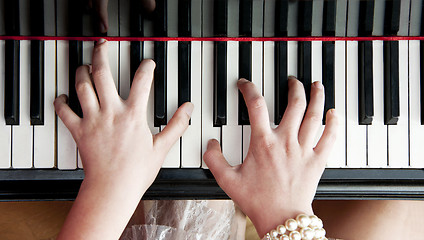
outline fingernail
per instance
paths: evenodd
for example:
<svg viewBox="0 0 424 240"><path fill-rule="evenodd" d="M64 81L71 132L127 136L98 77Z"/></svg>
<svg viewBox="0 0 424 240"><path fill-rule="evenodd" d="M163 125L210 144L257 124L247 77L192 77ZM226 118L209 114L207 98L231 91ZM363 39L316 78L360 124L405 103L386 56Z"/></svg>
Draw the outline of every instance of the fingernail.
<svg viewBox="0 0 424 240"><path fill-rule="evenodd" d="M100 38L96 43L96 45L99 45L107 41L105 40L107 39L101 38Z"/></svg>
<svg viewBox="0 0 424 240"><path fill-rule="evenodd" d="M321 82L319 81L315 81L313 85L315 85L313 86L319 89L323 89L323 86Z"/></svg>
<svg viewBox="0 0 424 240"><path fill-rule="evenodd" d="M186 104L188 105L185 109L186 114L191 117L194 107L195 106L191 103Z"/></svg>
<svg viewBox="0 0 424 240"><path fill-rule="evenodd" d="M242 78L238 80L238 84L244 84L249 82L251 81L246 80L248 79Z"/></svg>
<svg viewBox="0 0 424 240"><path fill-rule="evenodd" d="M297 79L295 76L291 75L290 76L289 74L288 79Z"/></svg>

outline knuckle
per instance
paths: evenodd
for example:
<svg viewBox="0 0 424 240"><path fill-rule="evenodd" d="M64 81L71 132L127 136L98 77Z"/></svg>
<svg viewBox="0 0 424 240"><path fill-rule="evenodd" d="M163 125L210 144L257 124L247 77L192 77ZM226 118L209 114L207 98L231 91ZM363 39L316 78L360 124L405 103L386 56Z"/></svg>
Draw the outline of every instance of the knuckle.
<svg viewBox="0 0 424 240"><path fill-rule="evenodd" d="M79 92L83 93L88 91L90 87L90 83L86 81L82 80L83 81L76 81L75 86L76 91Z"/></svg>
<svg viewBox="0 0 424 240"><path fill-rule="evenodd" d="M314 122L318 122L322 121L322 114L321 114L317 112L310 112L309 115L308 113L306 117L305 115L306 120L308 120Z"/></svg>
<svg viewBox="0 0 424 240"><path fill-rule="evenodd" d="M96 68L98 69L94 70L92 74L93 78L97 79L101 79L105 78L108 74L107 70L104 68Z"/></svg>
<svg viewBox="0 0 424 240"><path fill-rule="evenodd" d="M296 109L303 110L306 108L306 99L302 96L297 96L293 97L290 102L288 103L291 107Z"/></svg>
<svg viewBox="0 0 424 240"><path fill-rule="evenodd" d="M259 95L260 96L256 96L251 99L250 103L250 107L254 108L255 109L264 107L266 103L264 97Z"/></svg>

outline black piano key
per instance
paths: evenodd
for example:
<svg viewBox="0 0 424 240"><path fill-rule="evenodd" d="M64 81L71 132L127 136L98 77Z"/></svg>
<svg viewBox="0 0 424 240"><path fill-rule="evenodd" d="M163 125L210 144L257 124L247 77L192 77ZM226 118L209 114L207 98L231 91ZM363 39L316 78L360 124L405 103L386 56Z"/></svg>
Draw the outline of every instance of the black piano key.
<svg viewBox="0 0 424 240"><path fill-rule="evenodd" d="M373 106L373 51L373 46L372 41L360 41L358 50L359 66L359 77L358 81L359 107L359 125L369 125L372 123L374 111Z"/></svg>
<svg viewBox="0 0 424 240"><path fill-rule="evenodd" d="M31 63L30 68L31 74L30 85L31 83L30 96L30 117L32 125L44 125L44 41L36 40L31 40Z"/></svg>
<svg viewBox="0 0 424 240"><path fill-rule="evenodd" d="M130 5L130 32L131 36L136 37L144 37L144 20L142 16L142 10L141 1L137 0L131 0ZM131 41L130 46L130 84L131 86L135 74L139 66L142 59L143 47L143 43L138 41Z"/></svg>
<svg viewBox="0 0 424 240"><path fill-rule="evenodd" d="M136 41L132 41L130 44L130 85L132 85L132 82L134 78L136 72L142 60L143 44L143 42Z"/></svg>
<svg viewBox="0 0 424 240"><path fill-rule="evenodd" d="M301 36L311 36L312 32L312 7L313 1L305 0L307 1L299 1L298 24L298 35Z"/></svg>
<svg viewBox="0 0 424 240"><path fill-rule="evenodd" d="M4 94L5 98L4 107L4 114L5 120L7 125L19 125L20 120L19 116L19 98L20 100L19 91L19 83L20 77L19 73L20 53L20 44L18 40L5 40L5 59L7 59L4 64L5 64L5 83Z"/></svg>
<svg viewBox="0 0 424 240"><path fill-rule="evenodd" d="M226 125L227 119L227 42L215 42L214 48L215 52L215 58L214 69L215 67L214 76L215 74L214 81L214 117L213 121L215 127L220 127L218 126Z"/></svg>
<svg viewBox="0 0 424 240"><path fill-rule="evenodd" d="M240 42L239 45L239 78L244 78L250 81L251 81L252 77L251 78L252 60L252 46L251 42ZM239 90L239 103L238 124L241 125L249 125L250 123L246 104L244 100L243 96Z"/></svg>
<svg viewBox="0 0 424 240"><path fill-rule="evenodd" d="M191 37L191 0L179 0L178 5L178 31L178 35L181 37Z"/></svg>
<svg viewBox="0 0 424 240"><path fill-rule="evenodd" d="M384 27L384 31L385 35L390 35L388 34L395 35L399 31L400 15L400 8L401 0L386 0L385 3L385 14Z"/></svg>
<svg viewBox="0 0 424 240"><path fill-rule="evenodd" d="M20 31L19 12L19 0L6 0L8 1L4 1L4 7L5 11L4 14L5 26L5 30L6 34L12 36L16 36L20 35Z"/></svg>
<svg viewBox="0 0 424 240"><path fill-rule="evenodd" d="M322 61L323 65L322 72L323 75L322 80L324 86L325 94L325 102L324 109L323 124L325 125L326 120L325 116L328 110L335 108L335 80L334 76L335 66L335 42L323 42L322 49L322 56L323 60Z"/></svg>
<svg viewBox="0 0 424 240"><path fill-rule="evenodd" d="M156 6L155 11L153 14L155 17L154 24L154 28L155 36L158 37L167 37L168 35L168 20L167 18L168 14L167 9L167 0L156 0Z"/></svg>
<svg viewBox="0 0 424 240"><path fill-rule="evenodd" d="M82 36L83 34L83 12L85 4L84 5L84 0L72 0L68 2L68 8L69 24L68 22L70 36ZM97 1L94 1L94 5L95 3Z"/></svg>
<svg viewBox="0 0 424 240"><path fill-rule="evenodd" d="M214 25L213 23L214 31L214 35L219 36L227 36L228 32L228 0L215 0L214 3Z"/></svg>
<svg viewBox="0 0 424 240"><path fill-rule="evenodd" d="M277 126L279 124L284 114L285 110L287 106L288 100L287 93L288 95L288 77L287 60L288 62L287 42L285 41L275 42L275 94L274 115L275 117L274 122Z"/></svg>
<svg viewBox="0 0 424 240"><path fill-rule="evenodd" d="M420 83L420 103L421 115L421 125L424 125L424 85L424 40L421 40L420 43Z"/></svg>
<svg viewBox="0 0 424 240"><path fill-rule="evenodd" d="M359 36L368 36L372 35L373 28L374 12L374 1L360 1L359 17L358 32Z"/></svg>
<svg viewBox="0 0 424 240"><path fill-rule="evenodd" d="M31 42L30 85L31 83L30 94L30 117L32 125L44 125L44 41L32 40ZM44 36L44 7L43 0L31 0L30 5L31 30L31 34L37 36Z"/></svg>
<svg viewBox="0 0 424 240"><path fill-rule="evenodd" d="M279 0L281 1L276 1L275 12L275 36L278 37L283 37L288 35L288 0Z"/></svg>
<svg viewBox="0 0 424 240"><path fill-rule="evenodd" d="M68 103L70 107L78 116L82 117L82 112L81 108L76 91L75 87L76 71L78 67L82 65L83 54L82 43L83 42L79 41L71 40L73 41L69 41L69 90Z"/></svg>
<svg viewBox="0 0 424 240"><path fill-rule="evenodd" d="M178 106L181 106L183 103L191 101L191 42L181 41L178 44Z"/></svg>
<svg viewBox="0 0 424 240"><path fill-rule="evenodd" d="M383 43L384 47L384 106L385 125L396 125L399 117L400 110L399 101L399 41L386 41Z"/></svg>
<svg viewBox="0 0 424 240"><path fill-rule="evenodd" d="M304 85L307 102L309 104L312 79L311 71L312 65L312 43L309 41L303 41L298 43L298 78L303 84Z"/></svg>
<svg viewBox="0 0 424 240"><path fill-rule="evenodd" d="M159 41L154 42L154 59L156 63L156 67L154 71L154 126L159 127L167 124L167 88L166 90L167 84L167 42Z"/></svg>
<svg viewBox="0 0 424 240"><path fill-rule="evenodd" d="M142 37L144 32L144 19L142 15L142 10L141 1L137 0L131 0L130 5L130 32L132 37Z"/></svg>
<svg viewBox="0 0 424 240"><path fill-rule="evenodd" d="M244 0L239 2L239 35L248 37L252 36L252 16L253 0Z"/></svg>
<svg viewBox="0 0 424 240"><path fill-rule="evenodd" d="M44 5L43 0L32 0L30 1L30 5L31 11L30 9L31 27L31 34L37 36L44 36Z"/></svg>
<svg viewBox="0 0 424 240"><path fill-rule="evenodd" d="M335 34L335 27L336 7L336 0L326 0L324 1L323 18L323 35L326 36L334 36Z"/></svg>

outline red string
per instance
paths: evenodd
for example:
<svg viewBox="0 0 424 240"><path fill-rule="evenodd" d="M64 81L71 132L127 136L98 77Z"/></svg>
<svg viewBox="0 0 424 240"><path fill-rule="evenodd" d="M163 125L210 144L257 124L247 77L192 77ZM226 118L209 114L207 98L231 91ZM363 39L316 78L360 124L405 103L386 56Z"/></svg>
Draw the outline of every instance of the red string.
<svg viewBox="0 0 424 240"><path fill-rule="evenodd" d="M96 41L103 38L109 41L275 41L343 41L365 41L380 40L387 41L410 40L424 40L424 36L383 36L361 37L70 37L48 36L0 36L0 40L66 40L89 41Z"/></svg>

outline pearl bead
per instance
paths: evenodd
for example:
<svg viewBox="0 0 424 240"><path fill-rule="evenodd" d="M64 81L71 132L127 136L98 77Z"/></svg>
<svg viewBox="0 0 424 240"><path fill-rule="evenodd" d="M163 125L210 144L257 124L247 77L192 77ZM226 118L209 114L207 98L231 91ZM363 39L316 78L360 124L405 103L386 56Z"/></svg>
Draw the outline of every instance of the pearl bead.
<svg viewBox="0 0 424 240"><path fill-rule="evenodd" d="M288 231L293 231L297 229L298 225L296 220L292 219L288 219L285 223L285 226Z"/></svg>
<svg viewBox="0 0 424 240"><path fill-rule="evenodd" d="M315 234L315 238L321 238L325 237L326 233L325 229L321 228L314 228Z"/></svg>
<svg viewBox="0 0 424 240"><path fill-rule="evenodd" d="M315 215L314 215L310 216L310 218L311 222L309 226L313 228L316 227L318 227L318 224L320 223L318 223L320 219Z"/></svg>
<svg viewBox="0 0 424 240"><path fill-rule="evenodd" d="M301 228L308 227L311 222L311 220L308 215L303 214L299 214L296 218L297 222L298 222L298 226Z"/></svg>
<svg viewBox="0 0 424 240"><path fill-rule="evenodd" d="M311 228L307 227L304 228L302 228L300 232L303 240L312 240L315 235L314 229L313 231Z"/></svg>
<svg viewBox="0 0 424 240"><path fill-rule="evenodd" d="M279 234L278 231L274 230L273 229L270 233L271 237L273 238L277 238Z"/></svg>
<svg viewBox="0 0 424 240"><path fill-rule="evenodd" d="M281 237L280 235L280 240L290 240L289 236L285 234L284 233Z"/></svg>
<svg viewBox="0 0 424 240"><path fill-rule="evenodd" d="M301 234L297 231L292 231L289 236L290 238L290 240L301 240Z"/></svg>
<svg viewBox="0 0 424 240"><path fill-rule="evenodd" d="M277 230L280 234L284 234L286 231L286 227L283 225L279 225L278 227L277 225Z"/></svg>
<svg viewBox="0 0 424 240"><path fill-rule="evenodd" d="M321 219L318 219L317 227L319 228L323 228L323 223Z"/></svg>

